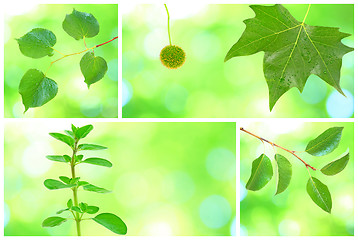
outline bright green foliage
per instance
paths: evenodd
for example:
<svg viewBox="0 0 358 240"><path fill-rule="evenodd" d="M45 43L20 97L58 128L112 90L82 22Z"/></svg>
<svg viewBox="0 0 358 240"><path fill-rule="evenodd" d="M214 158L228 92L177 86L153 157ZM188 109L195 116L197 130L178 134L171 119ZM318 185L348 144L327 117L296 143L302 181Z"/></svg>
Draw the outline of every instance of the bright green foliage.
<svg viewBox="0 0 358 240"><path fill-rule="evenodd" d="M172 45L168 45L161 50L160 55L160 59L163 65L168 68L171 69L176 69L180 67L184 64L186 56L184 50L178 46Z"/></svg>
<svg viewBox="0 0 358 240"><path fill-rule="evenodd" d="M342 63L342 57L353 49L342 44L341 40L350 35L339 31L338 28L331 27L311 26L296 20L289 12L286 8L279 4L272 6L251 5L250 7L257 15L253 18L245 20L246 28L240 39L232 47L227 54L225 60L226 61L234 57L254 54L261 51L265 51L263 66L264 73L269 89L269 106L271 111L280 97L291 88L296 87L302 92L309 76L313 74L318 76L327 83L332 86L339 92L344 95L340 85L340 71Z"/></svg>
<svg viewBox="0 0 358 240"><path fill-rule="evenodd" d="M82 202L78 203L77 191L81 186L84 190L99 193L109 193L109 190L93 185L85 181L80 180L80 177L75 177L75 166L82 163L87 163L100 166L111 167L112 163L105 159L95 157L89 158L83 161L82 160L84 156L76 153L80 150L80 146L82 146L83 150L95 150L106 149L106 147L92 144L78 144L80 140L86 137L93 129L93 125L88 125L81 127L76 127L72 125L70 130L64 131L67 135L60 133L50 133L51 136L60 141L65 143L72 148L72 157L65 155L51 155L47 156L48 159L54 161L69 164L71 168L71 178L66 176L59 176L60 181L53 179L46 179L44 182L45 187L50 190L54 190L67 188L71 188L73 195L73 200L69 199L66 204L67 208L62 209L56 212L59 214L66 212L71 212L72 216L76 222L77 235L80 236L80 223L83 219L84 214L94 214L99 211L99 207L95 206L90 206L86 203ZM125 234L127 231L127 227L121 219L115 215L110 213L102 213L91 219L102 225L112 231L119 234ZM42 227L53 227L59 225L67 219L59 217L49 217L43 221Z"/></svg>
<svg viewBox="0 0 358 240"><path fill-rule="evenodd" d="M127 227L123 221L117 216L113 214L109 213L102 213L91 219L100 224L113 232L117 234L123 235L127 233Z"/></svg>
<svg viewBox="0 0 358 240"><path fill-rule="evenodd" d="M106 73L108 68L107 65L106 61L101 57L96 57L93 52L87 52L82 58L80 62L80 66L81 70L82 73L85 78L85 82L89 88L91 84L97 82L103 78Z"/></svg>
<svg viewBox="0 0 358 240"><path fill-rule="evenodd" d="M30 108L39 107L43 105L55 97L58 91L57 83L51 79L46 77L42 72L36 69L29 69L22 78L19 87L19 92L22 97L22 101L25 107L25 112Z"/></svg>
<svg viewBox="0 0 358 240"><path fill-rule="evenodd" d="M42 224L42 227L54 227L60 225L65 222L67 221L67 219L60 217L50 217L46 219L45 219Z"/></svg>
<svg viewBox="0 0 358 240"><path fill-rule="evenodd" d="M349 160L349 153L347 154L341 158L330 163L324 166L321 170L322 173L329 176L334 175L342 171L346 166Z"/></svg>
<svg viewBox="0 0 358 240"><path fill-rule="evenodd" d="M343 127L332 127L327 130L313 140L310 141L307 146L305 151L312 155L317 156L322 156L331 153L333 150L337 148L341 139L341 138Z"/></svg>
<svg viewBox="0 0 358 240"><path fill-rule="evenodd" d="M99 32L99 24L95 17L92 14L78 11L77 12L74 8L72 14L67 14L62 24L64 31L70 35L72 37L77 40L79 40L85 38L90 38L96 36Z"/></svg>
<svg viewBox="0 0 358 240"><path fill-rule="evenodd" d="M290 162L283 156L279 154L276 154L275 157L276 163L277 161L278 171L278 179L277 190L276 195L283 192L288 186L290 182L292 174L292 166Z"/></svg>
<svg viewBox="0 0 358 240"><path fill-rule="evenodd" d="M260 190L262 188L270 181L273 175L273 170L272 165L270 159L265 155L263 154L255 160L253 161L252 166L251 175L246 185L246 189L254 191Z"/></svg>
<svg viewBox="0 0 358 240"><path fill-rule="evenodd" d="M16 39L19 45L20 50L22 54L28 57L35 58L40 58L46 56L51 56L53 55L53 51L52 47L56 44L56 37L53 32L50 31L46 29L40 28L35 28L30 31L20 38Z"/></svg>
<svg viewBox="0 0 358 240"><path fill-rule="evenodd" d="M310 177L307 183L307 184L306 188L307 192L313 201L321 208L325 211L329 213L331 212L332 204L331 196L329 191L326 185L319 181L318 179L314 177Z"/></svg>
<svg viewBox="0 0 358 240"><path fill-rule="evenodd" d="M81 162L84 163L93 164L95 165L107 167L112 167L112 163L109 161L105 159L99 158L88 158L85 160Z"/></svg>

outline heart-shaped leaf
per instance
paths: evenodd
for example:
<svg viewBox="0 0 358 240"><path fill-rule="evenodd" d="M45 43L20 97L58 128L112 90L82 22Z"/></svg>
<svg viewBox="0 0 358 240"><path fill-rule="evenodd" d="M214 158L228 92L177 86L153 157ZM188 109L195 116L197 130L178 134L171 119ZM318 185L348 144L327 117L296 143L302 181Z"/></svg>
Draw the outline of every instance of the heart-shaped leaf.
<svg viewBox="0 0 358 240"><path fill-rule="evenodd" d="M74 139L67 135L66 135L59 133L49 133L49 135L60 141L61 141L67 144L68 146L73 147L74 145Z"/></svg>
<svg viewBox="0 0 358 240"><path fill-rule="evenodd" d="M278 167L278 179L277 190L276 195L283 192L288 186L290 182L292 174L292 166L290 162L283 156L279 154L276 154L275 157Z"/></svg>
<svg viewBox="0 0 358 240"><path fill-rule="evenodd" d="M103 150L108 148L106 147L94 144L80 144L78 147L79 150Z"/></svg>
<svg viewBox="0 0 358 240"><path fill-rule="evenodd" d="M246 189L254 191L260 190L262 188L270 181L273 175L273 171L271 162L269 158L265 155L263 154L255 160L253 161L252 166L251 175L246 185Z"/></svg>
<svg viewBox="0 0 358 240"><path fill-rule="evenodd" d="M305 151L312 155L317 156L322 156L330 153L337 148L341 139L341 138L343 127L333 127L328 129L313 140L310 141L307 146Z"/></svg>
<svg viewBox="0 0 358 240"><path fill-rule="evenodd" d="M75 134L77 138L78 139L85 138L93 129L93 125L88 125L84 126L80 128L79 127L76 131L76 134Z"/></svg>
<svg viewBox="0 0 358 240"><path fill-rule="evenodd" d="M72 37L77 40L85 38L90 38L96 36L99 32L99 24L95 17L92 14L84 12L76 11L74 8L72 14L67 14L62 24L64 31Z"/></svg>
<svg viewBox="0 0 358 240"><path fill-rule="evenodd" d="M100 187L95 186L91 184L85 184L87 185L83 185L83 189L87 191L90 191L98 193L108 193L112 192L108 190Z"/></svg>
<svg viewBox="0 0 358 240"><path fill-rule="evenodd" d="M107 167L112 167L112 163L109 161L105 159L99 158L88 158L81 163L85 163L97 165Z"/></svg>
<svg viewBox="0 0 358 240"><path fill-rule="evenodd" d="M55 190L59 189L70 188L76 186L75 184L64 184L63 182L53 179L46 179L44 182L45 187L49 189L50 190Z"/></svg>
<svg viewBox="0 0 358 240"><path fill-rule="evenodd" d="M50 217L46 219L42 222L42 227L54 227L62 224L63 223L67 221L67 219L60 217Z"/></svg>
<svg viewBox="0 0 358 240"><path fill-rule="evenodd" d="M51 79L46 77L42 72L36 69L29 69L22 78L20 82L19 88L19 92L22 97L22 101L25 107L25 112L30 108L40 107L55 97L58 91L58 87L56 82Z"/></svg>
<svg viewBox="0 0 358 240"><path fill-rule="evenodd" d="M347 154L341 158L330 163L324 166L321 170L322 173L329 176L334 175L342 171L346 166L349 160L349 153Z"/></svg>
<svg viewBox="0 0 358 240"><path fill-rule="evenodd" d="M80 66L81 70L82 73L85 78L85 82L89 88L91 84L92 84L98 81L103 78L106 73L108 68L107 65L106 61L101 57L96 57L93 52L87 52L82 58L80 62Z"/></svg>
<svg viewBox="0 0 358 240"><path fill-rule="evenodd" d="M52 47L56 44L56 37L53 32L49 30L41 28L35 28L30 31L20 38L16 39L19 45L20 50L22 54L28 57L35 58L40 58L48 55L49 56L53 55L53 51Z"/></svg>
<svg viewBox="0 0 358 240"><path fill-rule="evenodd" d="M122 219L115 215L111 213L102 213L91 219L100 224L108 229L113 232L117 234L123 235L127 233L127 228L126 224L122 221Z"/></svg>
<svg viewBox="0 0 358 240"><path fill-rule="evenodd" d="M313 201L321 208L325 211L329 213L331 213L332 203L331 196L329 190L326 185L321 182L316 178L312 177L311 176L308 180L306 188L307 192Z"/></svg>

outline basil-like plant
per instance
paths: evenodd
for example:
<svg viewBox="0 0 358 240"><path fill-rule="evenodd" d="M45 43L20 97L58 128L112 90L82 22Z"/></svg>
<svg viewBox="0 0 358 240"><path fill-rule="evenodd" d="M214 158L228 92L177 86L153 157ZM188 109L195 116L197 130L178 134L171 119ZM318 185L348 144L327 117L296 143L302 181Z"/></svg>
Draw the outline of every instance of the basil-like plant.
<svg viewBox="0 0 358 240"><path fill-rule="evenodd" d="M309 177L306 187L306 191L313 201L317 205L326 212L331 213L332 203L331 195L328 187L316 178L311 176L310 170L314 171L318 170L306 162L298 155L298 151L290 150L270 141L256 135L240 127L240 130L257 138L263 143L265 142L271 145L274 149L278 148L292 155L304 164L308 172ZM323 156L329 154L337 148L341 139L343 127L333 127L328 129L317 137L309 142L306 147L305 152L313 156ZM246 185L246 189L253 191L261 190L271 179L273 175L273 169L271 161L265 154L261 154L258 158L254 160L252 164L251 175ZM292 166L288 159L282 155L276 153L274 157L277 163L278 181L276 195L281 193L286 190L290 182L292 174ZM320 171L324 174L328 176L334 175L342 171L346 166L349 160L349 152L346 155L325 165Z"/></svg>
<svg viewBox="0 0 358 240"><path fill-rule="evenodd" d="M55 49L54 46L57 40L55 34L50 30L42 28L35 28L20 38L16 39L22 54L28 57L36 59L48 56L52 57L56 52L62 56L51 62L47 70L43 72L37 69L29 69L22 78L19 87L19 92L22 97L22 101L25 108L25 112L30 108L40 107L45 104L56 96L58 91L58 87L55 81L48 77L48 72L53 64L67 57L85 53L80 62L80 68L85 80L84 81L88 87L102 79L105 75L108 68L105 59L99 56L95 56L94 49L104 45L118 38L117 36L106 42L91 47L87 47L85 39L94 37L98 34L100 29L98 21L92 14L74 10L71 14L67 14L62 24L63 30L76 40L83 40L85 49L74 53L65 54Z"/></svg>
<svg viewBox="0 0 358 240"><path fill-rule="evenodd" d="M99 207L90 205L84 202L79 202L78 195L78 189L81 188L84 190L99 193L109 193L110 191L100 187L91 184L86 181L80 180L80 177L76 176L75 167L80 164L91 164L106 167L112 167L112 163L106 159L95 157L84 159L84 155L78 153L87 150L103 150L108 148L106 147L94 144L79 143L79 141L87 136L94 127L91 125L87 125L79 128L72 125L72 130L65 130L66 134L58 133L50 133L50 136L66 144L71 148L72 156L66 155L50 155L46 156L49 160L66 164L70 167L71 172L71 176L59 176L60 181L55 179L46 179L44 182L45 187L50 190L67 189L71 189L74 197L69 199L65 208L58 211L57 214L60 214L64 212L70 213L71 217L65 217L53 216L44 220L42 224L43 227L54 227L60 225L68 220L74 220L76 224L77 234L79 237L81 234L81 228L80 223L84 220L92 220L98 223L117 234L123 235L127 233L127 226L119 217L111 213L101 213L94 217L90 217L84 218L85 214L93 215L99 211Z"/></svg>

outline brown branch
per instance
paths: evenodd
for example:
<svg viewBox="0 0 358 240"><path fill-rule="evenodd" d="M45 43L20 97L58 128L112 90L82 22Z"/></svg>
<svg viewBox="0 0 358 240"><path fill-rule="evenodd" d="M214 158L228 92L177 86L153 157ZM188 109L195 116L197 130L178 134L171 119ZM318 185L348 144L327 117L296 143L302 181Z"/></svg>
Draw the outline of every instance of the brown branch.
<svg viewBox="0 0 358 240"><path fill-rule="evenodd" d="M272 145L273 146L280 148L285 151L291 154L301 161L306 167L307 169L308 167L311 168L312 170L316 170L317 169L313 167L307 163L295 153L295 151L287 149L272 142L267 140L252 133L248 131L241 127L240 130L251 135L252 136L259 139L259 140L264 141Z"/></svg>

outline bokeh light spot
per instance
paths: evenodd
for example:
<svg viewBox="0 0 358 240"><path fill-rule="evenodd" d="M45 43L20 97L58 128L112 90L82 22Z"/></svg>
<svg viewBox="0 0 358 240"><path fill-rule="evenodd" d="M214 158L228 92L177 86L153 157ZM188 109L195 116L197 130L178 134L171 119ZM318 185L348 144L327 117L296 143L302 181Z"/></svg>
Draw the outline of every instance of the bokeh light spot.
<svg viewBox="0 0 358 240"><path fill-rule="evenodd" d="M178 113L183 111L185 108L187 101L188 95L189 95L187 90L183 87L177 84L173 84L168 90L166 93L164 101L165 103L166 108L170 111L174 113Z"/></svg>
<svg viewBox="0 0 358 240"><path fill-rule="evenodd" d="M230 231L231 236L236 236L236 217L235 217L232 222L231 224Z"/></svg>
<svg viewBox="0 0 358 240"><path fill-rule="evenodd" d="M164 178L162 189L164 196L172 202L181 203L185 202L190 199L193 195L195 191L195 187L193 179L190 177L188 173L179 171L177 171L169 174Z"/></svg>
<svg viewBox="0 0 358 240"><path fill-rule="evenodd" d="M52 161L48 161L44 160L44 156L48 155L49 152L53 152L51 148L48 144L48 143L41 141L36 141L29 145L24 151L22 158L22 162L23 172L29 176L32 177L40 176L47 172L50 168L52 165Z"/></svg>
<svg viewBox="0 0 358 240"><path fill-rule="evenodd" d="M127 80L123 79L122 82L122 107L126 105L130 100L131 99L133 94L133 90L131 85Z"/></svg>
<svg viewBox="0 0 358 240"><path fill-rule="evenodd" d="M248 236L248 233L247 229L244 225L240 225L240 236Z"/></svg>
<svg viewBox="0 0 358 240"><path fill-rule="evenodd" d="M343 91L346 96L346 97L336 91L332 92L331 94L328 98L326 104L326 108L328 113L330 117L335 118L347 118L351 117L354 111L354 102L352 94L347 90L342 89L344 90Z"/></svg>
<svg viewBox="0 0 358 240"><path fill-rule="evenodd" d="M300 233L301 229L299 224L295 221L287 219L281 221L279 225L279 234L282 236L296 236L300 235Z"/></svg>
<svg viewBox="0 0 358 240"><path fill-rule="evenodd" d="M5 228L8 223L9 223L10 219L10 210L7 204L5 202L4 205L4 226Z"/></svg>
<svg viewBox="0 0 358 240"><path fill-rule="evenodd" d="M208 62L213 60L221 51L221 47L219 39L213 34L212 34L208 32L203 32L196 34L193 38L191 44L192 52L193 56L197 58L199 61L204 62Z"/></svg>
<svg viewBox="0 0 358 240"><path fill-rule="evenodd" d="M236 164L235 155L229 150L225 148L214 148L208 155L206 161L206 167L209 174L214 178L218 180L225 181L231 180L231 179L235 177L236 169Z"/></svg>
<svg viewBox="0 0 358 240"><path fill-rule="evenodd" d="M216 229L222 227L228 223L230 219L231 215L231 209L230 205L227 200L223 197L218 195L212 195L208 197L201 203L199 211L200 211L200 217L203 223L210 228Z"/></svg>
<svg viewBox="0 0 358 240"><path fill-rule="evenodd" d="M322 79L315 75L311 75L308 80L304 89L301 95L302 99L306 102L311 104L315 104L320 102L325 98L327 90L327 86L325 82L320 80Z"/></svg>
<svg viewBox="0 0 358 240"><path fill-rule="evenodd" d="M247 191L245 187L245 186L241 180L240 183L240 203L247 195Z"/></svg>

